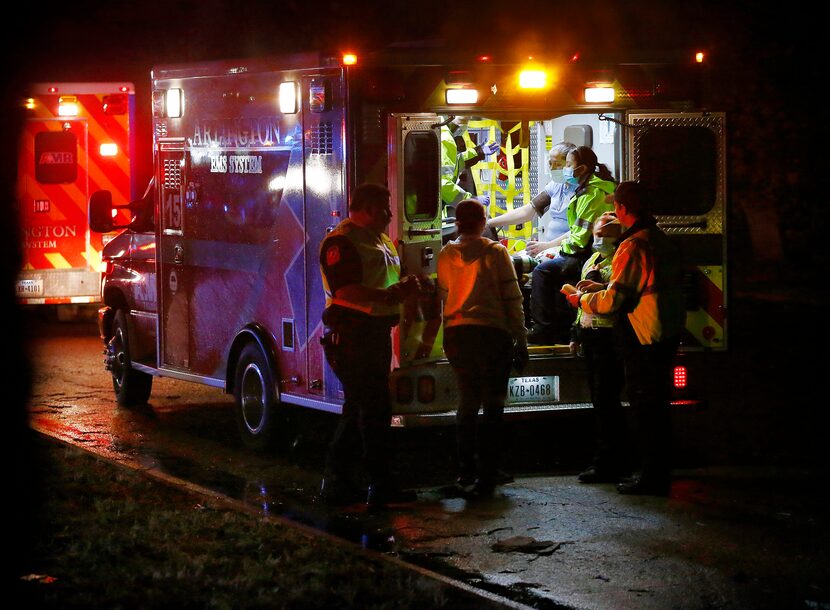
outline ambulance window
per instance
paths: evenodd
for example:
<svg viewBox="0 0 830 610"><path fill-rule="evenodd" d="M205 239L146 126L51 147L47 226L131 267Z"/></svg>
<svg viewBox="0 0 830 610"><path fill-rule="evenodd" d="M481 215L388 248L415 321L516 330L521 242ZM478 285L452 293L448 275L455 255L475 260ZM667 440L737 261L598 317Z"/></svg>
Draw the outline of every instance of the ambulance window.
<svg viewBox="0 0 830 610"><path fill-rule="evenodd" d="M716 203L718 160L718 147L715 133L704 127L688 127L668 126L664 127L650 127L640 136L638 156L640 165L639 179L652 196L655 215L701 215L707 213Z"/></svg>
<svg viewBox="0 0 830 610"><path fill-rule="evenodd" d="M439 141L435 134L430 132L413 132L407 135L404 144L403 158L404 182L403 186L405 215L407 220L411 221L424 220L433 220L438 214L440 197L439 192L439 178L438 174L440 163Z"/></svg>
<svg viewBox="0 0 830 610"><path fill-rule="evenodd" d="M35 165L35 177L38 182L44 184L52 184L73 183L77 177L77 143L76 136L68 131L57 131L55 132L43 132L36 134L34 143Z"/></svg>

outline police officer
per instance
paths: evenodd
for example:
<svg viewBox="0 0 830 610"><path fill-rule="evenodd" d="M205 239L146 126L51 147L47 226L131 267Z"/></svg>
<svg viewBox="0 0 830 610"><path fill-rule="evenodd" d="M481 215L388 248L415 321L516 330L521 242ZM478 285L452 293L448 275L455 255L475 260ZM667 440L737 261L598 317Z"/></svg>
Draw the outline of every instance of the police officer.
<svg viewBox="0 0 830 610"><path fill-rule="evenodd" d="M635 182L623 182L616 188L614 206L616 215L626 230L620 237L620 243L613 259L611 277L607 288L590 293L581 281L575 293L567 298L571 304L593 314L626 313L618 321L627 390L636 429L635 441L640 455L639 469L631 478L618 484L619 493L664 495L668 493L670 484L671 421L670 416L671 366L685 322L685 309L680 280L680 259L676 247L657 226L654 218L649 212L648 203L641 185Z"/></svg>
<svg viewBox="0 0 830 610"><path fill-rule="evenodd" d="M389 476L387 439L390 423L389 377L391 356L391 329L399 322L399 305L408 295L417 291L418 283L415 277L400 278L400 263L395 246L384 232L391 220L390 191L380 184L364 183L355 188L350 203L350 217L339 224L321 243L320 265L327 302L323 317L326 328L323 343L327 360L342 383L345 399L340 419L329 449L321 491L323 501L333 504L348 504L355 500L356 487L349 482L349 470L352 464L352 447L358 432L363 448L363 461L370 483L366 503L373 505L416 500L415 494L399 490Z"/></svg>

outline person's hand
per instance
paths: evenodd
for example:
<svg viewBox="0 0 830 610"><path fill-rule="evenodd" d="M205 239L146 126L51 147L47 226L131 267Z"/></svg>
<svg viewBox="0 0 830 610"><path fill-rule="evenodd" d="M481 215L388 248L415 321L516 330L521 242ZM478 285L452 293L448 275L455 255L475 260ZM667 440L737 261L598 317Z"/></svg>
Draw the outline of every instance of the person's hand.
<svg viewBox="0 0 830 610"><path fill-rule="evenodd" d="M432 279L425 275L417 276L419 286L419 290L420 294L430 294L435 292L436 288L435 282Z"/></svg>
<svg viewBox="0 0 830 610"><path fill-rule="evenodd" d="M527 253L534 257L538 255L545 250L551 247L551 242L541 242L537 241L529 240L526 245L526 249Z"/></svg>
<svg viewBox="0 0 830 610"><path fill-rule="evenodd" d="M584 293L594 292L599 291L605 289L605 285L601 283L589 280L582 280L576 284L577 290Z"/></svg>
<svg viewBox="0 0 830 610"><path fill-rule="evenodd" d="M490 203L490 197L487 195L478 195L474 198L478 201L486 208L488 208Z"/></svg>
<svg viewBox="0 0 830 610"><path fill-rule="evenodd" d="M514 349L514 353L512 363L513 369L520 374L524 369L529 361L529 355L527 345L526 343L518 343Z"/></svg>
<svg viewBox="0 0 830 610"><path fill-rule="evenodd" d="M580 347L580 343L579 342L571 341L569 344L569 349L570 353L574 355L578 355Z"/></svg>
<svg viewBox="0 0 830 610"><path fill-rule="evenodd" d="M479 146L480 149L483 154L488 156L499 151L500 147L497 143L493 142L489 142Z"/></svg>
<svg viewBox="0 0 830 610"><path fill-rule="evenodd" d="M580 306L579 302L581 297L583 293L579 291L571 294L566 295L566 299L569 305L577 310Z"/></svg>

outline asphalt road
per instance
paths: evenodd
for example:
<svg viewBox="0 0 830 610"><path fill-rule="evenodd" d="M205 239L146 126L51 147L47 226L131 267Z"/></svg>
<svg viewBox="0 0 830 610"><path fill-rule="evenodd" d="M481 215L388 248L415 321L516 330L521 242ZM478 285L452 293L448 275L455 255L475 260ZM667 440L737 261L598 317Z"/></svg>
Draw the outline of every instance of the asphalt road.
<svg viewBox="0 0 830 610"><path fill-rule="evenodd" d="M797 368L792 355L773 358L749 345L719 367L726 381L712 386L713 405L706 412L676 417L681 446L688 449L669 498L620 497L610 485L580 486L573 475L589 456L590 421L583 415L566 416L536 424L510 426L508 464L518 476L492 500L472 503L443 496L440 488L451 480L453 471L452 430L395 430L400 477L420 492L417 504L375 515L358 508L331 510L314 502L326 445L336 416L299 410L289 412L281 445L271 453L256 456L244 450L236 437L231 398L216 389L168 379L156 379L149 406L139 409L119 409L114 404L110 380L102 365L102 346L91 323L59 323L36 316L28 318L32 337L28 347L35 372L29 410L31 427L131 467L158 472L257 505L265 513L280 515L452 576L467 583L537 608L830 608L830 540L827 517L827 473L815 461L823 453L806 434L811 421L787 419L779 401L790 401L790 417L804 407L782 381L794 382ZM755 336L748 316L736 335ZM755 419L736 434L750 413Z"/></svg>

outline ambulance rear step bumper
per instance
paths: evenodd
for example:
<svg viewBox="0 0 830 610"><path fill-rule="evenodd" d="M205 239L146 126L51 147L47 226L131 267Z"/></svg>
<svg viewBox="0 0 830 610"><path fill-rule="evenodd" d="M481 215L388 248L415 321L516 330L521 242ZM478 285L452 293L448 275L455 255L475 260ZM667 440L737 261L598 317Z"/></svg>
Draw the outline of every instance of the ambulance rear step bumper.
<svg viewBox="0 0 830 610"><path fill-rule="evenodd" d="M586 410L594 408L591 403L558 403L546 405L516 405L506 407L504 413L504 421L517 421L535 419L547 416L553 416L561 412ZM410 414L396 414L392 416L391 426L398 428L454 425L456 417L456 410L445 411L445 412ZM693 411L706 409L708 405L706 400L685 399L672 401L671 405L673 410ZM622 407L630 407L629 403L624 401Z"/></svg>

